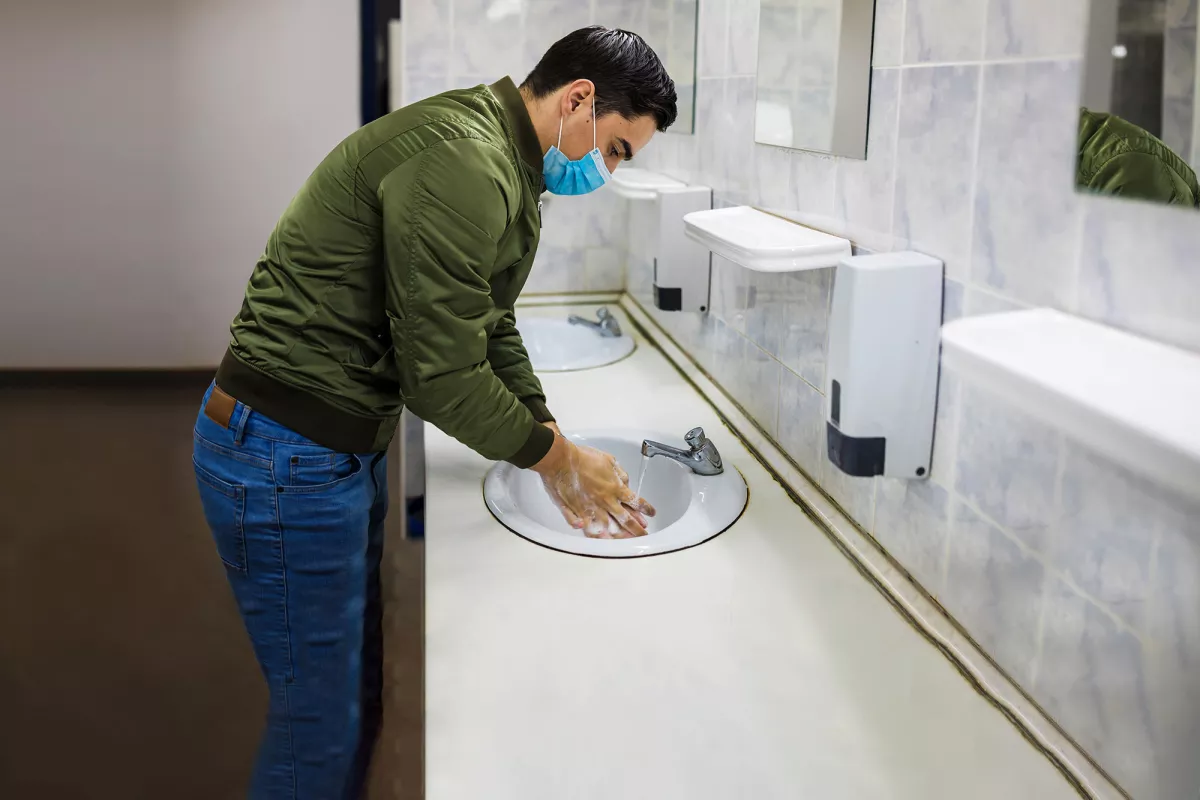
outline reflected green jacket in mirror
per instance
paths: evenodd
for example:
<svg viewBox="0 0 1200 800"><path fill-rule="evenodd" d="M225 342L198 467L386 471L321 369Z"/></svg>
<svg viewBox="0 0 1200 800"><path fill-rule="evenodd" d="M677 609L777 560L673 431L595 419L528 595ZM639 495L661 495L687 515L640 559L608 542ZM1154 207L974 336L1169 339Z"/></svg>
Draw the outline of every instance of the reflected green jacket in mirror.
<svg viewBox="0 0 1200 800"><path fill-rule="evenodd" d="M237 399L319 444L343 452L365 453L386 450L404 407L486 457L528 468L549 452L554 434L540 422L553 421L515 324L514 304L530 272L540 233L541 146L517 87L507 78L492 86L451 92L405 107L369 124L348 137L316 168L283 214L251 276L241 310L231 325L232 342L216 376L218 384Z"/></svg>
<svg viewBox="0 0 1200 800"><path fill-rule="evenodd" d="M1138 126L1113 115L1096 113L1083 109L1080 118L1077 181L1078 186L1098 193L1122 196L1175 205L1197 206L1200 202L1200 185L1193 169L1160 140Z"/></svg>

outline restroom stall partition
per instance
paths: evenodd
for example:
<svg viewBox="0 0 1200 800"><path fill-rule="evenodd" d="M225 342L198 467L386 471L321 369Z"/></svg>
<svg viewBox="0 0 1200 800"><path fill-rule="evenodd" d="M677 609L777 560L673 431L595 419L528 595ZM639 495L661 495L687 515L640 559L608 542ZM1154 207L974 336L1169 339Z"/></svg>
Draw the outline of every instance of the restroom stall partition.
<svg viewBox="0 0 1200 800"><path fill-rule="evenodd" d="M401 0L360 0L361 52L361 110L362 124L367 124L401 106L403 102L399 84L402 38L399 34L402 10ZM389 448L389 475L392 510L386 522L388 535L404 538L423 538L424 497L425 491L424 468L423 423L406 410Z"/></svg>
<svg viewBox="0 0 1200 800"><path fill-rule="evenodd" d="M393 56L392 50L397 37L390 36L389 32L401 21L401 0L360 0L361 60L361 117L364 125L388 113L392 108L392 82L390 65L400 58Z"/></svg>

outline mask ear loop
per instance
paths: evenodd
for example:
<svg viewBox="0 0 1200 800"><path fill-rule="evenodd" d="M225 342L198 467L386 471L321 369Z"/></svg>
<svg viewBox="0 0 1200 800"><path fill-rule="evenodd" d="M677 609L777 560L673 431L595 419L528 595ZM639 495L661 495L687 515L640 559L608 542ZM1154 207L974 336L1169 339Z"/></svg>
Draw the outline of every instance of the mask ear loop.
<svg viewBox="0 0 1200 800"><path fill-rule="evenodd" d="M595 110L595 98L593 94L593 102L591 105L593 128L593 150L597 149L596 115ZM561 143L564 119L564 118L560 116L560 127L559 131L557 148L561 153Z"/></svg>

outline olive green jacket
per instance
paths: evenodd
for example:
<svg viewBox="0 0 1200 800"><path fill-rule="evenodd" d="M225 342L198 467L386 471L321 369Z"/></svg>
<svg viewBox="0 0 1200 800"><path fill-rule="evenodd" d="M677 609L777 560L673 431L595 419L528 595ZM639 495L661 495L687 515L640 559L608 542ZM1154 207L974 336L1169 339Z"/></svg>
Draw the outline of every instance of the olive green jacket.
<svg viewBox="0 0 1200 800"><path fill-rule="evenodd" d="M1079 147L1077 182L1080 187L1099 193L1122 196L1176 205L1197 206L1200 202L1200 185L1192 168L1161 141L1140 127L1113 115L1091 112L1085 109L1081 113L1078 141Z"/></svg>
<svg viewBox="0 0 1200 800"><path fill-rule="evenodd" d="M405 107L369 124L348 137L316 168L280 219L252 273L241 310L231 325L232 340L215 380L235 398L318 443L339 451L362 453L386 450L404 407L486 457L529 467L549 451L554 435L541 423L553 421L515 324L514 304L528 277L539 239L543 152L519 91L508 78L493 85L451 92Z"/></svg>

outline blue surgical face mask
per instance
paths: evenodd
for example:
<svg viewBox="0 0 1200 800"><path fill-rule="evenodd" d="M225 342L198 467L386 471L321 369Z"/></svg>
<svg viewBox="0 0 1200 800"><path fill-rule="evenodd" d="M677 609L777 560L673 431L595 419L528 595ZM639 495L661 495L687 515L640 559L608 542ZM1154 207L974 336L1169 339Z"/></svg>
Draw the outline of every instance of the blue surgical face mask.
<svg viewBox="0 0 1200 800"><path fill-rule="evenodd" d="M589 193L603 186L612 177L596 144L595 106L593 97L592 109L594 145L593 149L579 160L573 161L569 159L560 151L558 146L552 146L544 156L543 173L547 190L556 195L581 195ZM559 146L561 143L563 121L560 118Z"/></svg>

